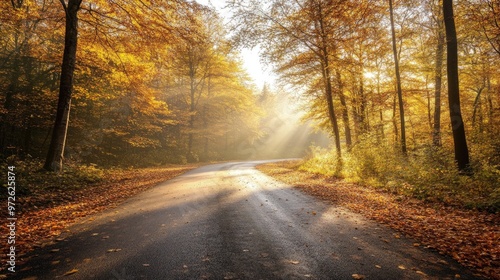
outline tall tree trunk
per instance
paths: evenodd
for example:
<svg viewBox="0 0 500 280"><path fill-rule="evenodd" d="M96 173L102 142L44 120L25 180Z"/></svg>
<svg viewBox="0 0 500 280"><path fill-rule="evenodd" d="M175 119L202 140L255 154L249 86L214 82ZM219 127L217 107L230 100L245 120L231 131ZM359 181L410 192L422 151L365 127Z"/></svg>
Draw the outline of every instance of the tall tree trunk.
<svg viewBox="0 0 500 280"><path fill-rule="evenodd" d="M431 112L431 99L430 92L427 86L427 80L426 83L426 88L427 106L427 115L429 127L432 131L433 127Z"/></svg>
<svg viewBox="0 0 500 280"><path fill-rule="evenodd" d="M377 87L376 85L377 97L379 98L378 102L379 110L379 115L380 125L379 123L380 129L380 134L382 139L385 139L384 122L384 116L383 118L384 111L383 107L384 101L381 95L380 86L380 76L381 75L377 74Z"/></svg>
<svg viewBox="0 0 500 280"><path fill-rule="evenodd" d="M336 76L338 87L338 93L342 108L342 118L344 125L344 131L346 139L346 145L348 149L351 147L352 143L352 139L350 126L349 115L345 96L343 88L343 83L340 71L336 71Z"/></svg>
<svg viewBox="0 0 500 280"><path fill-rule="evenodd" d="M63 57L60 81L59 97L57 110L51 142L44 166L45 170L61 172L62 171L64 152L69 122L71 99L73 88L73 81L76 59L78 31L78 13L82 0L68 0L67 4L62 0L60 1L65 11L66 17L65 43Z"/></svg>
<svg viewBox="0 0 500 280"><path fill-rule="evenodd" d="M327 101L329 119L332 126L333 132L335 139L335 144L337 152L338 158L341 159L341 151L340 138L337 118L335 114L334 106L333 101L333 93L331 81L330 72L328 65L328 60L326 60L323 72L323 76L325 81L325 97Z"/></svg>
<svg viewBox="0 0 500 280"><path fill-rule="evenodd" d="M490 132L493 130L493 123L494 125L493 116L493 103L492 94L491 79L490 75L488 75L487 80L487 100L488 118L488 122L487 131Z"/></svg>
<svg viewBox="0 0 500 280"><path fill-rule="evenodd" d="M195 116L194 116L196 108L195 100L196 88L196 72L193 59L193 55L190 50L189 57L190 55L189 66L190 88L190 93L189 97L190 97L189 103L190 109L189 125L188 140L188 149L187 153L186 158L188 162L194 162L194 157L192 152L193 142L194 135L193 135Z"/></svg>
<svg viewBox="0 0 500 280"><path fill-rule="evenodd" d="M396 143L399 142L399 131L397 123L397 118L396 120L397 114L397 93L395 93L393 97L392 108L393 113L392 117L392 121L394 130L394 140Z"/></svg>
<svg viewBox="0 0 500 280"><path fill-rule="evenodd" d="M341 150L340 137L337 118L335 113L333 101L333 92L331 78L331 72L330 67L329 54L327 46L327 40L324 25L324 21L322 7L320 2L318 5L319 22L320 26L322 44L321 48L322 60L323 71L322 72L325 84L325 95L327 102L330 123L331 123L335 139L335 143L338 159L341 160Z"/></svg>
<svg viewBox="0 0 500 280"><path fill-rule="evenodd" d="M193 146L194 133L193 135L195 116L194 117L195 112L194 95L194 89L192 89L191 98L190 114L189 123L188 143L188 149L186 157L187 157L188 162L192 162L195 161L192 150Z"/></svg>
<svg viewBox="0 0 500 280"><path fill-rule="evenodd" d="M204 157L203 161L207 161L209 160L208 157L209 157L208 153L209 153L208 147L209 143L208 132L207 130L204 134L205 134L204 139L204 149L203 153ZM207 129L208 127L208 108L206 104L205 104L203 108L203 118L204 128Z"/></svg>
<svg viewBox="0 0 500 280"><path fill-rule="evenodd" d="M479 108L480 115L481 115L482 115L481 108L482 110L481 103L481 94L484 88L482 87L477 90L477 94L474 101L473 108L472 123L472 127L475 127L476 122L477 118L478 110ZM480 129L482 124L480 122ZM479 117L481 118L483 116L481 116Z"/></svg>
<svg viewBox="0 0 500 280"><path fill-rule="evenodd" d="M204 143L204 161L208 161L209 159L209 143L208 132L209 131L205 132ZM203 116L204 128L207 129L208 127L208 106L206 103L203 108ZM211 96L211 75L209 72L207 82L207 97L210 98Z"/></svg>
<svg viewBox="0 0 500 280"><path fill-rule="evenodd" d="M454 18L453 7L453 0L443 0L443 11L447 43L447 64L448 86L448 95L450 115L454 142L455 159L461 172L470 173L470 168L469 155L466 138L464 124L461 113L459 87L458 63L457 40Z"/></svg>
<svg viewBox="0 0 500 280"><path fill-rule="evenodd" d="M364 83L363 70L360 71L359 92L360 101L359 108L359 119L361 131L361 135L367 132L368 131L367 114L367 103L365 91L364 87Z"/></svg>
<svg viewBox="0 0 500 280"><path fill-rule="evenodd" d="M443 22L439 14L437 17L438 38L435 62L435 81L434 104L434 112L433 135L433 146L441 146L441 103L442 81L442 75L443 61L445 38Z"/></svg>
<svg viewBox="0 0 500 280"><path fill-rule="evenodd" d="M402 94L401 81L399 67L399 62L397 49L396 42L396 38L394 24L393 7L392 0L389 0L390 10L390 21L391 25L392 43L393 52L395 65L395 69L397 88L397 92L399 108L400 119L401 127L401 147L403 154L407 154L405 125L404 108Z"/></svg>

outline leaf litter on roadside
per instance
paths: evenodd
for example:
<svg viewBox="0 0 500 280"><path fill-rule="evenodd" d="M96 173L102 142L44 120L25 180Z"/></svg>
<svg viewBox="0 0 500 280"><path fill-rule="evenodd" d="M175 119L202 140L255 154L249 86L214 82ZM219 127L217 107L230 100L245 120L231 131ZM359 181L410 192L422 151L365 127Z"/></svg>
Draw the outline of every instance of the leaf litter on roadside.
<svg viewBox="0 0 500 280"><path fill-rule="evenodd" d="M20 229L17 233L19 237L19 243L16 239L16 244L20 245L19 257L23 255L37 247L44 247L48 240L55 239L77 220L106 209L113 207L128 198L166 180L170 179L198 166L199 165L186 165L182 166L172 166L125 170L109 170L104 181L77 188L63 188L51 187L49 192L46 186L30 186L30 193L20 198L23 206L18 213L18 225ZM100 233L93 233L94 237ZM93 221L92 217L87 221Z"/></svg>
<svg viewBox="0 0 500 280"><path fill-rule="evenodd" d="M341 179L312 174L304 171L297 170L297 164L293 162L281 162L261 165L256 167L261 171L286 183L294 186L310 194L335 203L383 224L386 224L407 236L416 240L412 246L437 250L439 253L449 255L461 264L474 269L489 278L500 279L500 215L455 207L436 202L429 202L401 196L384 191L344 181ZM393 237L397 239L402 235L397 234ZM389 239L384 242L390 243Z"/></svg>

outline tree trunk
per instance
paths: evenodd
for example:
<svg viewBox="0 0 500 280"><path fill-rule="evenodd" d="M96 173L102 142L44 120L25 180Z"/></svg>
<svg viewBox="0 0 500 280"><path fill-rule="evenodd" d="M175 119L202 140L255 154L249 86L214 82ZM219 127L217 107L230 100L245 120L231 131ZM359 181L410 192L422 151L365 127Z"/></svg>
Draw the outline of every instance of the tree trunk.
<svg viewBox="0 0 500 280"><path fill-rule="evenodd" d="M194 156L192 150L193 146L193 142L194 134L193 135L195 117L194 114L195 114L194 101L192 101L190 111L189 127L188 140L188 149L186 157L189 163L190 162L194 162ZM191 99L194 100L194 99L195 98Z"/></svg>
<svg viewBox="0 0 500 280"><path fill-rule="evenodd" d="M382 139L385 139L384 122L384 116L383 118L384 110L383 108L384 100L381 95L380 86L380 76L381 75L377 74L377 87L376 85L377 97L379 98L377 106L378 104L379 108L379 115L380 125L379 123L380 129L380 134Z"/></svg>
<svg viewBox="0 0 500 280"><path fill-rule="evenodd" d="M344 131L346 139L346 145L349 150L353 142L352 141L351 131L350 127L349 116L345 95L343 89L343 84L341 74L339 71L336 71L336 75L338 87L338 91L339 97L342 107L342 118L344 125Z"/></svg>
<svg viewBox="0 0 500 280"><path fill-rule="evenodd" d="M442 20L440 16L437 17L438 38L436 54L435 67L435 81L434 104L434 112L433 135L433 146L441 146L441 98L442 80L442 76L443 58L444 52L445 36L443 28L443 24Z"/></svg>
<svg viewBox="0 0 500 280"><path fill-rule="evenodd" d="M359 109L359 119L361 131L361 135L367 132L368 131L367 114L367 103L365 91L364 86L363 70L360 71L359 90L359 102L360 100Z"/></svg>
<svg viewBox="0 0 500 280"><path fill-rule="evenodd" d="M427 115L429 127L432 131L433 127L431 111L431 101L430 90L428 89L428 85L426 80L426 89L427 107Z"/></svg>
<svg viewBox="0 0 500 280"><path fill-rule="evenodd" d="M205 134L204 139L204 149L203 153L204 157L203 161L208 161L209 159L209 154L208 156L209 151L208 147L209 143L208 135L208 131L207 131L203 134ZM204 128L207 129L208 127L208 116L207 118L208 112L208 108L206 104L205 104L203 108L203 118Z"/></svg>
<svg viewBox="0 0 500 280"><path fill-rule="evenodd" d="M390 21L391 25L392 43L393 52L395 65L395 69L397 88L397 92L399 108L401 128L401 147L403 154L407 154L405 125L404 108L402 94L401 81L399 67L399 62L396 44L396 38L395 33L394 22L393 9L392 0L389 0L390 10Z"/></svg>
<svg viewBox="0 0 500 280"><path fill-rule="evenodd" d="M488 122L487 131L490 133L493 129L493 122L494 124L493 117L493 109L494 111L492 95L491 79L490 75L488 75L487 80L487 100L488 118Z"/></svg>
<svg viewBox="0 0 500 280"><path fill-rule="evenodd" d="M195 158L192 150L193 148L193 144L194 132L193 134L195 117L196 103L195 99L196 89L196 72L193 55L190 50L189 57L189 67L190 89L189 101L190 111L189 123L188 142L188 149L186 157L188 162L194 162Z"/></svg>
<svg viewBox="0 0 500 280"><path fill-rule="evenodd" d="M321 35L322 44L321 48L322 60L322 65L323 67L322 72L325 84L325 95L327 102L330 123L331 123L335 139L335 143L338 159L341 160L341 150L340 137L337 118L335 113L333 101L333 92L331 78L331 72L330 67L329 54L327 46L327 40L325 32L323 15L322 8L321 4L318 5L319 20Z"/></svg>
<svg viewBox="0 0 500 280"><path fill-rule="evenodd" d="M333 98L331 80L329 76L330 75L329 70L326 66L325 72L326 86L326 95L329 113L329 118L332 125L333 131L335 138L335 144L337 152L339 159L341 158L341 151L340 138L338 124L334 109Z"/></svg>
<svg viewBox="0 0 500 280"><path fill-rule="evenodd" d="M399 142L399 130L398 128L396 116L397 116L397 92L396 92L393 97L392 108L393 113L392 117L392 121L394 130L394 139L395 143Z"/></svg>
<svg viewBox="0 0 500 280"><path fill-rule="evenodd" d="M64 152L69 122L71 99L73 88L73 81L76 59L78 31L78 18L77 16L82 0L69 0L67 4L61 0L66 16L65 44L61 71L59 95L56 117L52 137L44 167L45 170L61 172L62 171Z"/></svg>
<svg viewBox="0 0 500 280"><path fill-rule="evenodd" d="M481 98L481 94L484 88L480 88L477 90L477 94L474 101L473 108L472 123L472 127L475 127L478 113L478 109L479 109L480 115L481 120L482 118L482 113L481 108L482 110ZM480 123L480 128L482 127L482 123Z"/></svg>
<svg viewBox="0 0 500 280"><path fill-rule="evenodd" d="M452 0L443 0L443 11L447 43L447 64L448 86L448 95L450 115L453 135L454 145L455 159L461 172L470 173L470 168L469 155L466 138L464 124L461 113L459 89L458 60L457 43L457 39L455 26Z"/></svg>

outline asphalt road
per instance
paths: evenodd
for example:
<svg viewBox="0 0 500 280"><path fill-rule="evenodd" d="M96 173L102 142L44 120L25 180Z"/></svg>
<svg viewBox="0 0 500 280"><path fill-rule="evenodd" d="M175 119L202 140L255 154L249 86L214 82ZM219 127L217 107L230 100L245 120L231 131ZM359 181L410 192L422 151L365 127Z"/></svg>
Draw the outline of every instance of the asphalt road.
<svg viewBox="0 0 500 280"><path fill-rule="evenodd" d="M241 162L210 165L189 172L130 199L118 207L87 219L71 228L71 232L62 240L35 252L30 261L20 267L13 278L18 279L201 279L357 279L413 279L453 279L457 274L463 279L477 279L470 273L448 258L413 245L414 241L398 236L396 232L342 208L318 200L282 183L278 182L254 169L259 162ZM68 271L74 274L64 276Z"/></svg>

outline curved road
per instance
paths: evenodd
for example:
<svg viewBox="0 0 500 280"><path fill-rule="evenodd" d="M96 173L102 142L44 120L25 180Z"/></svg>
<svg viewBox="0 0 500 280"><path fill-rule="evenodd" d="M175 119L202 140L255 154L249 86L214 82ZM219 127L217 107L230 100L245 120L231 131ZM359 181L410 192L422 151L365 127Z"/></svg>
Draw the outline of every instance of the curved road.
<svg viewBox="0 0 500 280"><path fill-rule="evenodd" d="M395 232L344 209L318 200L282 183L278 182L254 169L255 165L262 162L253 161L210 165L193 170L130 199L118 207L93 217L71 228L71 233L61 241L37 251L30 261L18 268L23 269L12 278L19 279L146 279L453 279L458 273L462 279L476 279L470 273L448 258L413 246L413 242L404 238L395 238ZM62 276L69 271L75 272L70 275Z"/></svg>

